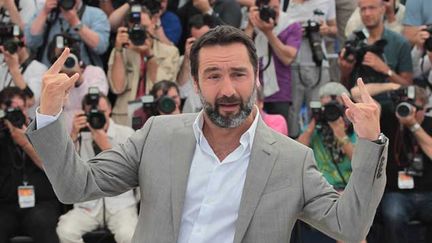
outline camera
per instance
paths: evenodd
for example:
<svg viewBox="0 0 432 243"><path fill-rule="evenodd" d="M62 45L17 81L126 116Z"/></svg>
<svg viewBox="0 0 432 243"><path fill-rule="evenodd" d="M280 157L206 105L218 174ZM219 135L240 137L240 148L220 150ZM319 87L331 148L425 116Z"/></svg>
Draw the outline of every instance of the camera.
<svg viewBox="0 0 432 243"><path fill-rule="evenodd" d="M131 7L135 5L142 6L146 7L149 11L151 15L153 15L157 13L161 10L161 1L159 0L129 0L128 2Z"/></svg>
<svg viewBox="0 0 432 243"><path fill-rule="evenodd" d="M343 58L349 62L355 62L356 67L354 76L361 76L366 83L376 83L383 82L387 77L383 74L376 71L371 67L362 64L365 55L369 52L373 53L382 59L383 59L383 55L385 46L387 45L387 41L383 39L379 40L374 43L370 45L366 42L367 34L360 30L354 32L348 39L345 44L345 52ZM354 60L350 60L349 57L351 54L354 58Z"/></svg>
<svg viewBox="0 0 432 243"><path fill-rule="evenodd" d="M18 25L15 25L11 23L0 23L0 45L2 45L9 53L14 54L18 51L18 48L23 46L23 42L19 40L15 39L21 36L21 33Z"/></svg>
<svg viewBox="0 0 432 243"><path fill-rule="evenodd" d="M407 157L412 157L410 161L411 161L408 167L405 168L405 173L411 176L415 177L419 177L423 176L424 165L423 160L423 156L420 154L413 156L412 155Z"/></svg>
<svg viewBox="0 0 432 243"><path fill-rule="evenodd" d="M323 61L325 58L324 52L322 48L322 38L320 32L320 23L317 21L310 19L309 20L303 23L302 26L304 30L305 35L307 38L311 47L313 60L317 66L321 66ZM317 13L314 12L316 15L318 12Z"/></svg>
<svg viewBox="0 0 432 243"><path fill-rule="evenodd" d="M415 86L411 85L411 86L406 87L390 92L390 95L393 101L396 106L395 111L400 117L406 117L411 114L416 106L415 103Z"/></svg>
<svg viewBox="0 0 432 243"><path fill-rule="evenodd" d="M5 120L8 120L13 126L21 129L26 122L26 118L25 116L20 109L16 108L11 108L11 107L4 110L0 109L0 138L4 138L8 134L8 129L5 123Z"/></svg>
<svg viewBox="0 0 432 243"><path fill-rule="evenodd" d="M154 97L150 95L146 95L141 98L143 104L143 108L146 113L152 115L152 116L156 115L160 115L160 113L169 114L170 114L175 111L176 107L176 104L174 100L170 97L166 95L164 95L157 99L154 99Z"/></svg>
<svg viewBox="0 0 432 243"><path fill-rule="evenodd" d="M142 45L144 44L147 37L147 33L146 28L145 26L141 25L141 5L137 4L133 4L132 6L131 4L131 9L129 18L129 22L133 25L132 26L128 28L129 39L130 39L133 44L137 46Z"/></svg>
<svg viewBox="0 0 432 243"><path fill-rule="evenodd" d="M80 51L79 40L75 39L67 34L57 34L53 39L48 48L50 50L48 53L48 57L52 64L54 63L57 57L56 54L56 50L62 50L67 47L69 47L70 51L69 55L66 60L63 67L63 71L68 72L76 72L76 66L80 66Z"/></svg>
<svg viewBox="0 0 432 243"><path fill-rule="evenodd" d="M73 8L75 5L75 0L58 0L58 6L64 10L68 11L69 10L73 9Z"/></svg>
<svg viewBox="0 0 432 243"><path fill-rule="evenodd" d="M432 25L428 25L425 30L426 31L430 34L430 37L427 39L426 40L424 44L424 47L427 51L432 52Z"/></svg>
<svg viewBox="0 0 432 243"><path fill-rule="evenodd" d="M314 101L310 102L310 106L312 114L312 116L315 120L317 124L336 121L338 118L343 116L345 109L345 107L341 104L335 100L331 100L331 101L323 106L322 106L320 102L316 101Z"/></svg>
<svg viewBox="0 0 432 243"><path fill-rule="evenodd" d="M273 21L275 21L276 15L276 11L272 8L269 5L269 0L257 0L256 3L257 8L258 6L259 12L259 16L261 20L266 22L269 23L271 18Z"/></svg>
<svg viewBox="0 0 432 243"><path fill-rule="evenodd" d="M83 101L84 106L83 108L86 106L90 106L90 110L84 115L87 117L87 121L92 129L102 129L105 125L107 121L104 113L98 109L99 99L100 97L99 92L99 88L95 87L90 87L88 91L88 93L84 98L84 103ZM85 128L80 131L88 131L88 128Z"/></svg>

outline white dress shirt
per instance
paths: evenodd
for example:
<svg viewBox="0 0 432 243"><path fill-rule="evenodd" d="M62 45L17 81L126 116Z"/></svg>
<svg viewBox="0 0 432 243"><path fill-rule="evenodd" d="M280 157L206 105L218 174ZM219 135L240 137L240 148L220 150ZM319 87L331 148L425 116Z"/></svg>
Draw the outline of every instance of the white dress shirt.
<svg viewBox="0 0 432 243"><path fill-rule="evenodd" d="M196 147L190 169L180 229L178 243L229 243L234 241L235 225L237 218L248 165L253 141L258 121L259 112L258 112L251 126L240 138L240 146L231 153L222 161L219 160L205 138L202 131L203 121L203 112L201 112L192 126L196 140Z"/></svg>
<svg viewBox="0 0 432 243"><path fill-rule="evenodd" d="M259 118L259 112L256 112L256 116L251 126L240 138L240 146L231 153L222 161L219 160L205 138L202 131L203 121L203 113L201 111L193 125L193 129L196 140L196 146L190 170L181 221L179 236L177 243L229 243L233 242L235 233L235 224L238 217L239 208L255 133ZM36 116L37 124L37 129L44 127L57 119L60 113L55 116L44 115L37 112Z"/></svg>

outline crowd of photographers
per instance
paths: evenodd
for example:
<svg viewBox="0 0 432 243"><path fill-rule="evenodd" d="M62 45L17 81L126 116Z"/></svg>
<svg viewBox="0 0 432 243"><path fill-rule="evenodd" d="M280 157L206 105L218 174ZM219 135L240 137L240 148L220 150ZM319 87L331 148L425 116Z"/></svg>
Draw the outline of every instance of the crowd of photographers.
<svg viewBox="0 0 432 243"><path fill-rule="evenodd" d="M406 227L414 219L426 225L432 222L432 1L426 0L188 0L0 0L0 242L7 242L15 235L30 235L34 242L83 242L82 235L98 228L109 228L117 242L130 242L137 220L137 207L140 197L134 190L118 196L75 204L73 208L60 205L43 170L42 162L25 135L25 129L35 115L39 102L43 74L67 46L72 50L61 72L70 75L81 74L63 108L71 138L78 154L84 158L90 158L118 143L122 143L151 116L198 112L202 109L200 96L194 90L193 71L197 68L190 65L190 50L195 40L214 27L227 24L242 29L254 40L259 60L259 83L257 103L262 119L271 127L313 149L318 168L329 182L342 194L351 174L351 159L357 138L352 126L345 115L341 95L346 92L355 102L360 96L355 81L361 76L381 109L381 129L390 139L387 169L379 166L379 174L387 173L387 187L376 217L383 227L382 235L385 242L407 242L411 238Z"/></svg>

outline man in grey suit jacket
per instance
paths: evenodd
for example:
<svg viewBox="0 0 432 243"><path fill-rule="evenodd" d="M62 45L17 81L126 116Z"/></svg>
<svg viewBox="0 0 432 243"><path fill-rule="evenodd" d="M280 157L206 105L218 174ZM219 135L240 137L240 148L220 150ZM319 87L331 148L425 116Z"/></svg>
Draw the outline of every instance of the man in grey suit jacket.
<svg viewBox="0 0 432 243"><path fill-rule="evenodd" d="M116 195L139 186L142 197L139 220L132 242L191 242L280 243L289 241L293 226L297 218L305 221L334 238L346 241L359 241L364 239L369 229L385 187L386 139L380 133L378 107L366 91L363 82L359 80L363 103L353 103L345 94L343 98L347 109L347 116L352 121L359 138L352 161L353 173L344 194L340 195L331 187L317 170L311 150L296 142L271 130L261 120L254 104L258 62L253 42L242 32L232 27L222 26L214 29L196 41L191 51L191 69L197 91L203 103L204 110L198 114L153 117L124 144L102 153L87 162L82 161L75 153L61 116L61 105L78 75L68 77L58 73L68 54L68 48L44 76L41 101L36 120L28 130L28 137L43 160L46 172L60 200L69 203Z"/></svg>

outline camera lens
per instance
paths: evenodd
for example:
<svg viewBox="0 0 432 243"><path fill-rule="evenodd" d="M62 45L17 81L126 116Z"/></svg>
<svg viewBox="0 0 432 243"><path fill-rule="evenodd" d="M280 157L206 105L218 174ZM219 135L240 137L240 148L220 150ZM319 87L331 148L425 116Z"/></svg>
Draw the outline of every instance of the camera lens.
<svg viewBox="0 0 432 243"><path fill-rule="evenodd" d="M403 103L398 104L396 108L396 113L401 117L406 117L411 113L412 109L413 106L410 104L406 102L401 102Z"/></svg>
<svg viewBox="0 0 432 243"><path fill-rule="evenodd" d="M138 25L134 25L129 31L129 37L132 43L137 46L142 45L144 44L147 37L146 34L146 30L144 26Z"/></svg>
<svg viewBox="0 0 432 243"><path fill-rule="evenodd" d="M59 4L61 8L67 11L72 9L73 8L75 4L75 0L59 0Z"/></svg>
<svg viewBox="0 0 432 243"><path fill-rule="evenodd" d="M171 114L176 109L176 105L174 100L170 97L168 96L164 96L160 98L158 102L158 110L163 113L166 114Z"/></svg>
<svg viewBox="0 0 432 243"><path fill-rule="evenodd" d="M102 129L106 123L106 119L104 114L102 112L95 110L97 111L90 111L90 113L88 115L88 121L90 125L93 129Z"/></svg>
<svg viewBox="0 0 432 243"><path fill-rule="evenodd" d="M332 122L337 120L337 119L343 115L343 113L342 108L337 104L332 102L330 103L329 103L324 106L324 110L323 114L325 118L328 122Z"/></svg>
<svg viewBox="0 0 432 243"><path fill-rule="evenodd" d="M4 42L6 43L3 44L5 51L6 49L9 53L14 54L18 51L18 44L12 39L10 39Z"/></svg>
<svg viewBox="0 0 432 243"><path fill-rule="evenodd" d="M6 111L5 119L7 119L14 127L21 128L25 124L26 120L26 118L19 108L17 109L11 108L7 110Z"/></svg>
<svg viewBox="0 0 432 243"><path fill-rule="evenodd" d="M74 57L70 56L66 59L66 60L64 64L64 67L68 69L72 69L76 64L76 61Z"/></svg>

